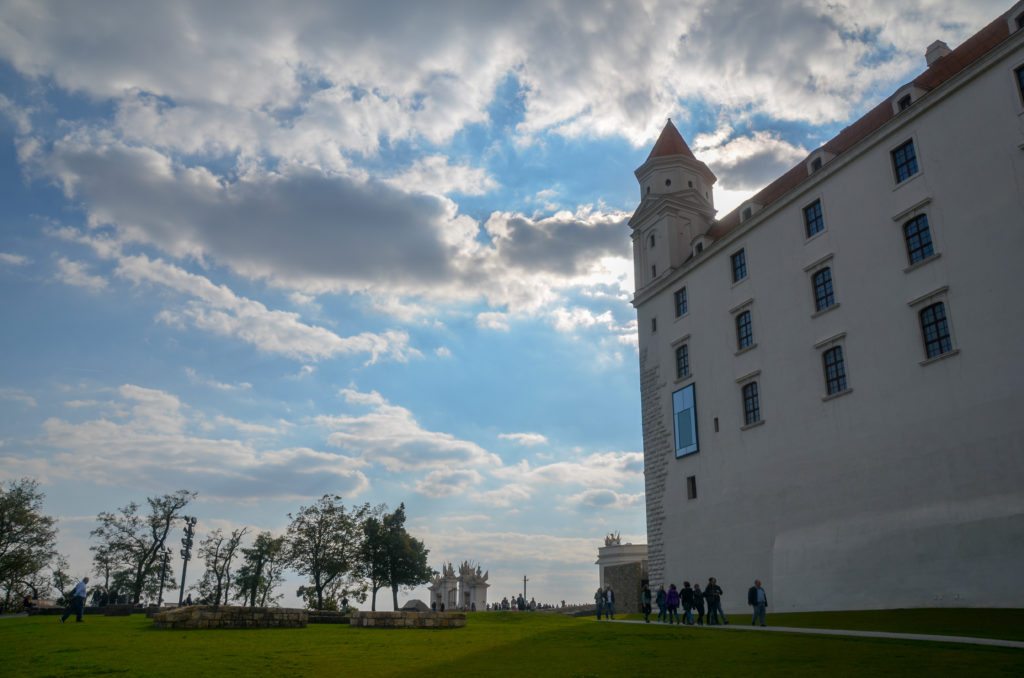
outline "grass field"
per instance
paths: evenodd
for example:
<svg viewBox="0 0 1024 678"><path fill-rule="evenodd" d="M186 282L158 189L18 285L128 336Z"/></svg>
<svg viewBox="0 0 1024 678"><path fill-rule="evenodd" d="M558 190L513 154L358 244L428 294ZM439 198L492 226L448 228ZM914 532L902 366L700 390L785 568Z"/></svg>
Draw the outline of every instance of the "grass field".
<svg viewBox="0 0 1024 678"><path fill-rule="evenodd" d="M333 625L312 625L305 629L157 631L145 616L117 617L87 616L86 623L61 625L56 617L0 619L0 675L7 676L336 676L505 676L522 673L527 676L616 677L692 674L707 678L722 676L902 676L965 675L969 676L1024 676L1024 650L939 643L772 633L749 633L652 624L611 624L544 613L470 613L467 628L443 631L362 629ZM769 621L780 625L849 628L971 636L975 621L992 626L992 637L1019 638L1024 624L1024 610L910 610L873 613L823 613L771 616ZM998 624L1016 626L1010 634Z"/></svg>

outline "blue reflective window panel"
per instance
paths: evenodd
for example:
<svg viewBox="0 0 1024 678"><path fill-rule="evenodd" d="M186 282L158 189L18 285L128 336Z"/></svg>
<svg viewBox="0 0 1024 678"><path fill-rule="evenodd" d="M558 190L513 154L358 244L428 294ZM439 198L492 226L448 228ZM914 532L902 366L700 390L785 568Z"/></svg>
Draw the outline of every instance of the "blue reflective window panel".
<svg viewBox="0 0 1024 678"><path fill-rule="evenodd" d="M695 385L691 384L686 387L673 393L673 404L676 456L678 457L697 452L699 448L695 409Z"/></svg>
<svg viewBox="0 0 1024 678"><path fill-rule="evenodd" d="M675 308L676 316L678 317L687 313L687 295L686 288L684 287L674 293Z"/></svg>

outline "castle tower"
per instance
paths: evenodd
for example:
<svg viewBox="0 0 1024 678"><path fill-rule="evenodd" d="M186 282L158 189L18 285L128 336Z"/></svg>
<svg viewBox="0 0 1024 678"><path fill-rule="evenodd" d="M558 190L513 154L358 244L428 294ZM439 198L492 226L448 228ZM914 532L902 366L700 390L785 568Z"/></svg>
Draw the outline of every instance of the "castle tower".
<svg viewBox="0 0 1024 678"><path fill-rule="evenodd" d="M634 252L635 284L638 295L642 288L703 250L707 233L714 222L713 185L717 178L706 165L695 157L672 122L668 120L646 161L635 172L641 191L641 202L630 221Z"/></svg>

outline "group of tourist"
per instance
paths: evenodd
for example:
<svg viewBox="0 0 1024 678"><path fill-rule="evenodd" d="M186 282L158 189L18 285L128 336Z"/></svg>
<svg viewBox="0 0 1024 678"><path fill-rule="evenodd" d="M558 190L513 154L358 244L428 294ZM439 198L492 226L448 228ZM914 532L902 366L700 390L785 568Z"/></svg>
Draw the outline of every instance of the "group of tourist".
<svg viewBox="0 0 1024 678"><path fill-rule="evenodd" d="M714 577L710 577L702 592L700 584L684 581L682 589L678 589L674 583L670 584L668 591L662 584L654 596L645 583L641 592L641 607L645 623L650 623L652 602L658 606L657 622L704 626L706 609L707 625L725 625L730 624L722 607L723 590ZM748 591L748 603L753 609L752 625L766 626L765 617L767 605L767 597L760 580L755 580L754 584ZM614 619L614 592L608 584L604 589L599 587L594 596L597 618ZM683 612L681 617L679 612L680 606Z"/></svg>

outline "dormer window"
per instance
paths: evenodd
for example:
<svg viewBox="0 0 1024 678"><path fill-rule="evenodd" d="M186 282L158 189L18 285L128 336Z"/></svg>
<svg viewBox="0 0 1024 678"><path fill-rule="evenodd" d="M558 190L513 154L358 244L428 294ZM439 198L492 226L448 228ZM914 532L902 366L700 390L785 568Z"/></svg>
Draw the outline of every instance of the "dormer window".
<svg viewBox="0 0 1024 678"><path fill-rule="evenodd" d="M897 115L908 108L927 92L917 86L912 82L905 85L895 92L890 99L893 114Z"/></svg>
<svg viewBox="0 0 1024 678"><path fill-rule="evenodd" d="M815 172L821 169L822 165L822 161L820 157L815 157L811 162L811 173Z"/></svg>
<svg viewBox="0 0 1024 678"><path fill-rule="evenodd" d="M745 220L749 219L752 215L752 207L747 207L742 210L741 220Z"/></svg>
<svg viewBox="0 0 1024 678"><path fill-rule="evenodd" d="M912 100L911 95L907 94L898 100L897 106L900 111L904 110L910 107Z"/></svg>
<svg viewBox="0 0 1024 678"><path fill-rule="evenodd" d="M805 162L808 174L812 174L822 169L822 167L836 156L836 154L826 150L822 147L815 150L808 156Z"/></svg>

